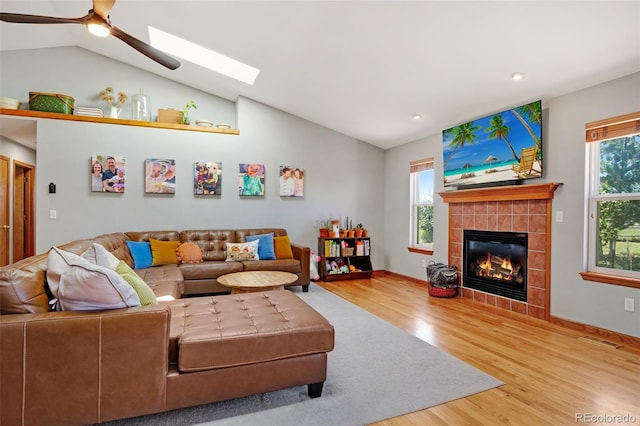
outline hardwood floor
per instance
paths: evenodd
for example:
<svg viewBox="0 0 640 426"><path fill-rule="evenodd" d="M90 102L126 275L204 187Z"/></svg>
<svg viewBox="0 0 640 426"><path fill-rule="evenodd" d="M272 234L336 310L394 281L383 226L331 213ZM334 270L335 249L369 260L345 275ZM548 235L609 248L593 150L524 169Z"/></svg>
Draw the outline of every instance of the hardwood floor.
<svg viewBox="0 0 640 426"><path fill-rule="evenodd" d="M579 423L602 424L640 424L640 347L626 345L618 348L588 339L583 332L461 298L446 299L430 297L425 284L420 284L389 275L385 275L367 280L337 281L317 284L431 344L504 382L503 386L424 410L376 423L380 426L399 425L565 425Z"/></svg>

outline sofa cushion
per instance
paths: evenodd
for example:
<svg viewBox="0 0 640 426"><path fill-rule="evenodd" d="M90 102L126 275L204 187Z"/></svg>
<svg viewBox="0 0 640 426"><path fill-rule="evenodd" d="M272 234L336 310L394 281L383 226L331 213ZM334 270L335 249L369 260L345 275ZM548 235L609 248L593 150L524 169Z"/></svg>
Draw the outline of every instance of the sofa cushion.
<svg viewBox="0 0 640 426"><path fill-rule="evenodd" d="M274 233L267 233L269 234L252 235L246 236L246 241L249 242L257 240L259 241L258 249L258 253L259 259L264 260L272 260L276 259L274 249Z"/></svg>
<svg viewBox="0 0 640 426"><path fill-rule="evenodd" d="M290 242L289 237L285 235L286 236L280 236L274 237L274 247L275 255L276 259L294 259L293 255Z"/></svg>
<svg viewBox="0 0 640 426"><path fill-rule="evenodd" d="M197 244L190 242L186 242L179 245L176 251L179 262L183 264L186 263L199 263L203 262L202 253L201 249Z"/></svg>
<svg viewBox="0 0 640 426"><path fill-rule="evenodd" d="M119 274L134 290L137 293L140 300L140 304L144 306L146 305L157 304L157 300L153 291L140 276L136 274L134 270L131 269L127 263L123 261L120 260L114 271Z"/></svg>
<svg viewBox="0 0 640 426"><path fill-rule="evenodd" d="M47 254L41 254L36 256L32 256L9 265L0 267L0 314L8 314L41 313L50 311L50 307L48 303L49 298L46 287L46 280Z"/></svg>
<svg viewBox="0 0 640 426"><path fill-rule="evenodd" d="M153 291L160 302L162 298L168 296L174 299L179 299L184 291L184 279L181 271L177 265L164 265L156 267L134 270Z"/></svg>
<svg viewBox="0 0 640 426"><path fill-rule="evenodd" d="M244 271L280 271L289 272L297 274L301 273L301 263L296 259L275 259L277 260L265 261L260 260L256 261L250 260L242 262Z"/></svg>
<svg viewBox="0 0 640 426"><path fill-rule="evenodd" d="M169 264L179 264L177 257L176 250L180 243L179 241L161 241L154 238L150 238L150 243L153 261L152 262L152 266L157 266Z"/></svg>
<svg viewBox="0 0 640 426"><path fill-rule="evenodd" d="M220 230L188 230L180 232L180 242L191 242L197 244L201 249L204 261L225 261L226 257L226 242L238 242L235 230L222 229Z"/></svg>
<svg viewBox="0 0 640 426"><path fill-rule="evenodd" d="M222 275L237 272L243 272L243 263L239 262L215 261L208 261L200 264L184 264L178 265L181 271L185 280L192 280L216 278Z"/></svg>
<svg viewBox="0 0 640 426"><path fill-rule="evenodd" d="M148 242L127 241L126 243L129 249L134 262L134 269L141 269L151 267L153 263L153 261L150 243Z"/></svg>
<svg viewBox="0 0 640 426"><path fill-rule="evenodd" d="M78 255L53 247L49 253L47 263L47 281L52 294L58 299L58 309L75 311L90 310L115 309L136 306L140 306L140 299L132 287L114 271L92 263Z"/></svg>
<svg viewBox="0 0 640 426"><path fill-rule="evenodd" d="M227 253L226 261L259 260L258 251L259 240L249 242L241 243L226 243L226 247Z"/></svg>
<svg viewBox="0 0 640 426"><path fill-rule="evenodd" d="M328 321L296 295L288 291L276 291L221 296L192 298L179 300L170 303L171 315L170 337L174 344L170 357L171 362L177 359L179 371L191 372L249 364L331 351L334 345L334 328ZM175 345L178 340L177 355Z"/></svg>

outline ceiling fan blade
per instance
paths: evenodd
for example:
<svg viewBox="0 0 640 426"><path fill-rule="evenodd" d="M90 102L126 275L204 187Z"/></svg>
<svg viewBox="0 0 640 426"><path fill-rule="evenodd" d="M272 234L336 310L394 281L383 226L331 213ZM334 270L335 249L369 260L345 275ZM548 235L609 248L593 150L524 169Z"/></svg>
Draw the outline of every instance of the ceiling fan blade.
<svg viewBox="0 0 640 426"><path fill-rule="evenodd" d="M129 45L151 59L172 70L176 69L181 65L179 61L158 49L130 35L114 26L111 26L111 34Z"/></svg>
<svg viewBox="0 0 640 426"><path fill-rule="evenodd" d="M93 0L93 9L94 13L101 17L105 20L108 20L109 14L115 3L115 0Z"/></svg>
<svg viewBox="0 0 640 426"><path fill-rule="evenodd" d="M84 24L87 16L79 18L64 18L54 17L35 15L21 14L9 13L0 13L0 20L2 21L16 23L45 24L60 24L75 23Z"/></svg>

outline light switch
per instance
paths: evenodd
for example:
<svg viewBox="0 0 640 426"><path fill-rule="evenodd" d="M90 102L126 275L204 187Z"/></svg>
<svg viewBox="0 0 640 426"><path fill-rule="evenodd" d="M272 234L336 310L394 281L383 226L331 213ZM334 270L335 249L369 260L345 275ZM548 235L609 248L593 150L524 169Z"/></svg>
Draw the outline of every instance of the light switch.
<svg viewBox="0 0 640 426"><path fill-rule="evenodd" d="M49 213L49 218L52 219L56 219L57 217L57 211L55 210L50 210Z"/></svg>
<svg viewBox="0 0 640 426"><path fill-rule="evenodd" d="M563 211L556 211L556 222L563 222Z"/></svg>

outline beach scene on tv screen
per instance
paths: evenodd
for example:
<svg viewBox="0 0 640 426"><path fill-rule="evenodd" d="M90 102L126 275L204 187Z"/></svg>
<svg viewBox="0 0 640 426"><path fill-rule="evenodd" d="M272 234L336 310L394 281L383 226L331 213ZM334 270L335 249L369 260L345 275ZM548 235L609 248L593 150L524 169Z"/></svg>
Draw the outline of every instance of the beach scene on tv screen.
<svg viewBox="0 0 640 426"><path fill-rule="evenodd" d="M450 128L443 131L443 154L444 186L485 185L489 186L493 183L523 180L542 177L542 137L541 133L542 119L541 101L533 102Z"/></svg>

